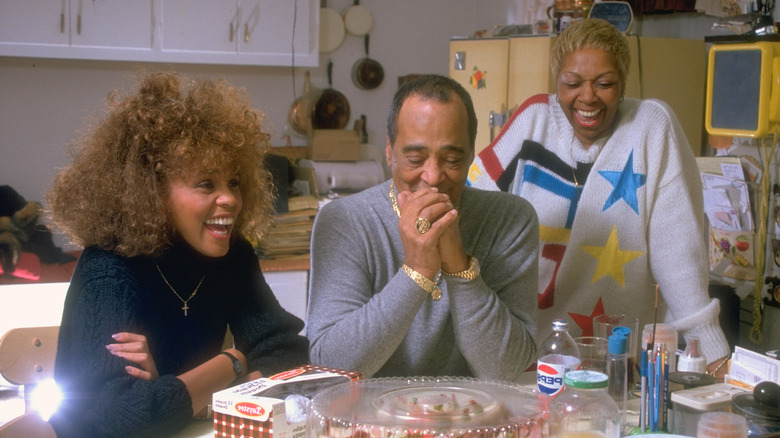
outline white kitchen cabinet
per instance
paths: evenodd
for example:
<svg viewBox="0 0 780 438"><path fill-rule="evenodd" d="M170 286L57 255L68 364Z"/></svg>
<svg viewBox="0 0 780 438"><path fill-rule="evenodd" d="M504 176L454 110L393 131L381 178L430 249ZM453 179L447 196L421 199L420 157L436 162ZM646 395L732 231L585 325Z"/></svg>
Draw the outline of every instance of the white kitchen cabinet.
<svg viewBox="0 0 780 438"><path fill-rule="evenodd" d="M0 3L0 55L13 56L51 57L58 58L135 59L151 57L154 40L153 0L135 0L131 2L118 0L95 1L85 0L5 0Z"/></svg>
<svg viewBox="0 0 780 438"><path fill-rule="evenodd" d="M290 65L293 58L291 47L294 47L295 65L317 66L318 50L315 12L320 11L311 0L162 0L161 51L164 58L176 62L223 62L235 64L257 64L260 59L264 65ZM293 23L295 23L295 34L293 34Z"/></svg>
<svg viewBox="0 0 780 438"><path fill-rule="evenodd" d="M282 307L302 320L306 321L306 316L308 293L308 270L295 270L291 271L275 271L263 272L265 279ZM305 327L301 333L305 335Z"/></svg>
<svg viewBox="0 0 780 438"><path fill-rule="evenodd" d="M0 5L0 56L6 56L212 64L288 66L316 66L319 60L318 31L319 6L312 0L68 0L1 0Z"/></svg>
<svg viewBox="0 0 780 438"><path fill-rule="evenodd" d="M478 117L477 152L487 147L514 110L529 97L539 93L556 92L549 64L549 54L554 42L554 37L544 35L503 38L469 39L457 38L450 40L450 60L449 75L469 90ZM626 97L655 98L665 101L675 112L696 155L700 154L704 124L704 93L706 77L707 55L704 41L698 40L628 36L627 40L631 56L631 63L626 81Z"/></svg>

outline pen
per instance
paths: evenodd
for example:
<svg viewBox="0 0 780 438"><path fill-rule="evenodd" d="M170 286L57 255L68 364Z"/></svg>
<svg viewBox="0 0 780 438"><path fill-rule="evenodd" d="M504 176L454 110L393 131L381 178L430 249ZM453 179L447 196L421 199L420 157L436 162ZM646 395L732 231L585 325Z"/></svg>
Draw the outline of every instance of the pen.
<svg viewBox="0 0 780 438"><path fill-rule="evenodd" d="M653 353L652 346L649 346L648 357L648 371L647 369L648 381L647 420L650 431L654 433L653 418L654 418L655 406L654 388L655 376L654 358Z"/></svg>
<svg viewBox="0 0 780 438"><path fill-rule="evenodd" d="M647 389L647 350L642 348L640 367L641 384L640 391L640 417L639 422L640 430L643 434L645 432L646 410L647 397L646 393Z"/></svg>
<svg viewBox="0 0 780 438"><path fill-rule="evenodd" d="M661 392L663 375L662 374L662 356L660 344L656 345L655 360L655 400L655 410L653 420L654 425L653 432L658 432L661 424L661 412L663 401Z"/></svg>

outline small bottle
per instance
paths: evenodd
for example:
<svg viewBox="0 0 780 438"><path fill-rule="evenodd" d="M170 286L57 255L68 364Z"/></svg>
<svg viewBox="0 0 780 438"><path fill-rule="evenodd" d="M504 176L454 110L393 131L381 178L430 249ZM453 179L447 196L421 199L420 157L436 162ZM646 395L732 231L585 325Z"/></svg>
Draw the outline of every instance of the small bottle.
<svg viewBox="0 0 780 438"><path fill-rule="evenodd" d="M609 378L608 387L608 393L616 403L620 411L621 424L625 424L625 418L627 406L628 392L628 366L626 350L627 346L627 337L618 332L616 327L616 331L609 337L609 350L607 362L607 374Z"/></svg>
<svg viewBox="0 0 780 438"><path fill-rule="evenodd" d="M621 436L620 425L620 413L617 405L607 392L608 376L601 372L590 370L577 370L567 373L564 378L565 388L561 394L552 401L549 416L549 425L550 437L556 438L571 437L594 437L617 438Z"/></svg>
<svg viewBox="0 0 780 438"><path fill-rule="evenodd" d="M576 342L568 332L568 322L564 319L555 319L552 323L553 332L541 345L537 363L537 388L541 394L550 398L554 397L562 391L564 386L564 376L567 372L578 369L580 364L580 354Z"/></svg>
<svg viewBox="0 0 780 438"><path fill-rule="evenodd" d="M706 358L702 356L699 350L699 337L691 337L688 338L686 347L684 351L680 356L677 363L677 371L684 372L706 373Z"/></svg>

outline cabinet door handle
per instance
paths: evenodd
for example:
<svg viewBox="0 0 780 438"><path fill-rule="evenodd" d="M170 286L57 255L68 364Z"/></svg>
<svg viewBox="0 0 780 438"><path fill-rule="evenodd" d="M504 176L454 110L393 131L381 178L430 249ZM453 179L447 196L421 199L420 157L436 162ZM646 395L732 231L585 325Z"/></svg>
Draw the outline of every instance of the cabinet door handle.
<svg viewBox="0 0 780 438"><path fill-rule="evenodd" d="M81 25L82 21L81 18L81 14L77 15L77 34L80 35L81 33Z"/></svg>
<svg viewBox="0 0 780 438"><path fill-rule="evenodd" d="M65 14L63 13L61 13L60 18L60 32L63 33L64 33L65 27Z"/></svg>
<svg viewBox="0 0 780 438"><path fill-rule="evenodd" d="M248 43L250 38L248 23L245 23L244 30L244 39L245 43Z"/></svg>
<svg viewBox="0 0 780 438"><path fill-rule="evenodd" d="M231 42L233 41L234 33L234 25L232 21L230 22L229 31L229 41Z"/></svg>

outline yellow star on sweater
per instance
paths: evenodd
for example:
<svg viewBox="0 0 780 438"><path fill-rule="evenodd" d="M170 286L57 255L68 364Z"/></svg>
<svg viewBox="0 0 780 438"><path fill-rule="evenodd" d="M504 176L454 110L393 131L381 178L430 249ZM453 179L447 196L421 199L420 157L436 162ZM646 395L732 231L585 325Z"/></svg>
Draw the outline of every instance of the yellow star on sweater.
<svg viewBox="0 0 780 438"><path fill-rule="evenodd" d="M581 246L582 249L598 260L598 261L591 283L594 283L604 276L609 275L623 287L625 287L625 276L623 268L624 265L642 255L643 251L626 251L620 249L616 226L614 226L606 242L605 246L601 247L593 246Z"/></svg>

